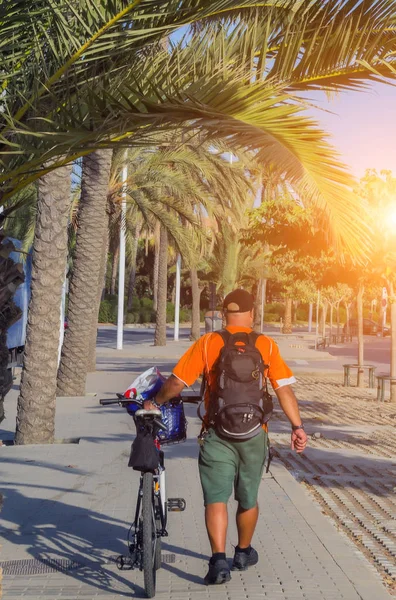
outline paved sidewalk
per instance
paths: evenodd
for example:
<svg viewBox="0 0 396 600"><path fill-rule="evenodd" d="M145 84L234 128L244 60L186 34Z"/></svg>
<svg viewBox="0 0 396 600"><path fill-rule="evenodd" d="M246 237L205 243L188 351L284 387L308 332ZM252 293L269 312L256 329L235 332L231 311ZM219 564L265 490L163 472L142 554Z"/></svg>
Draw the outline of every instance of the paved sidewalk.
<svg viewBox="0 0 396 600"><path fill-rule="evenodd" d="M80 438L80 443L29 447L4 446L0 448L0 476L4 503L0 518L3 570L3 598L48 599L143 597L142 574L135 571L117 571L113 558L125 550L125 543L134 508L138 475L127 467L130 445L134 431L133 420L119 407L99 407L98 398L126 388L133 376L126 365L121 368L108 359L101 366L101 371L89 376L88 389L99 396L57 401L57 439ZM274 461L270 474L265 476L260 491L261 514L254 543L260 554L260 564L244 573L234 573L230 583L220 587L204 587L203 582L209 556L209 546L204 528L202 500L196 460L198 448L195 440L199 425L194 406L187 406L190 434L186 443L166 448L168 495L185 497L188 509L183 513L170 513L169 536L163 545L163 566L157 580L157 599L196 600L203 598L222 600L260 599L323 600L383 600L391 598L375 569L347 538L323 515L320 507L279 461ZM5 439L14 427L16 389L6 398L7 419L0 438ZM231 519L227 552L231 558L236 538L235 525ZM64 571L54 568L55 560L62 561Z"/></svg>

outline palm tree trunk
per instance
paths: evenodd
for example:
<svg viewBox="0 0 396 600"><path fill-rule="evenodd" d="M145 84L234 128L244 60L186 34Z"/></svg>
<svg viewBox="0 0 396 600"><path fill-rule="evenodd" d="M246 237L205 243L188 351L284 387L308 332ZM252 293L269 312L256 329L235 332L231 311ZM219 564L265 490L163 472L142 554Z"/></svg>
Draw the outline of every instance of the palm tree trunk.
<svg viewBox="0 0 396 600"><path fill-rule="evenodd" d="M97 294L96 305L94 309L90 337L87 365L87 371L92 372L96 370L96 349L98 325L98 318L105 282L107 266L108 252L108 216L106 213L106 225L104 235L102 252L98 285Z"/></svg>
<svg viewBox="0 0 396 600"><path fill-rule="evenodd" d="M261 314L261 296L262 280L260 279L257 284L257 287L255 295L254 306L254 329L256 332L260 332Z"/></svg>
<svg viewBox="0 0 396 600"><path fill-rule="evenodd" d="M358 365L364 365L364 346L363 323L363 302L364 288L361 284L358 289L357 300L357 314L358 336ZM364 370L358 369L357 384L358 387L363 387L364 383Z"/></svg>
<svg viewBox="0 0 396 600"><path fill-rule="evenodd" d="M347 324L346 331L348 337L350 334L350 304L349 302L345 302L344 305L345 305L346 313L346 326Z"/></svg>
<svg viewBox="0 0 396 600"><path fill-rule="evenodd" d="M191 281L192 297L192 322L190 339L195 340L199 339L200 335L200 301L202 290L199 285L199 281L198 274L196 269L192 268L190 272Z"/></svg>
<svg viewBox="0 0 396 600"><path fill-rule="evenodd" d="M158 239L155 239L155 250L153 276L153 310L156 311L158 306L158 288L159 268L159 264L160 244Z"/></svg>
<svg viewBox="0 0 396 600"><path fill-rule="evenodd" d="M285 301L285 313L284 318L283 333L292 333L292 302L293 304L292 298L288 297L287 297Z"/></svg>
<svg viewBox="0 0 396 600"><path fill-rule="evenodd" d="M326 329L327 313L328 305L326 301L323 301L322 310L322 316L321 314L322 322L321 326L322 332L322 337L325 337L326 335Z"/></svg>
<svg viewBox="0 0 396 600"><path fill-rule="evenodd" d="M168 244L168 237L166 228L161 224L160 232L159 255L158 284L157 310L156 315L156 325L154 342L154 346L166 346L166 330L167 296L167 266Z"/></svg>
<svg viewBox="0 0 396 600"><path fill-rule="evenodd" d="M68 329L66 330L58 376L58 394L66 396L84 396L87 370L88 353L94 310L97 304L99 275L103 250L104 231L107 223L106 214L107 196L112 157L112 151L107 149L95 151L83 158L81 199L80 203L78 229L76 239L76 255L70 287L68 313Z"/></svg>
<svg viewBox="0 0 396 600"><path fill-rule="evenodd" d="M33 247L31 293L29 308L23 370L17 409L16 435L15 440L16 444L40 444L53 442L55 434L56 376L58 365L59 336L60 328L60 309L68 249L68 234L67 229L71 200L71 164L53 171L42 177L39 182L37 216Z"/></svg>
<svg viewBox="0 0 396 600"><path fill-rule="evenodd" d="M118 269L119 263L120 247L118 243L113 254L112 262L111 277L111 283L110 292L111 296L116 294L116 288Z"/></svg>
<svg viewBox="0 0 396 600"><path fill-rule="evenodd" d="M132 255L130 263L131 269L129 278L128 289L128 299L127 308L129 311L132 307L132 303L135 284L136 276L137 253L139 240L142 227L142 223L138 223L135 228L133 244Z"/></svg>

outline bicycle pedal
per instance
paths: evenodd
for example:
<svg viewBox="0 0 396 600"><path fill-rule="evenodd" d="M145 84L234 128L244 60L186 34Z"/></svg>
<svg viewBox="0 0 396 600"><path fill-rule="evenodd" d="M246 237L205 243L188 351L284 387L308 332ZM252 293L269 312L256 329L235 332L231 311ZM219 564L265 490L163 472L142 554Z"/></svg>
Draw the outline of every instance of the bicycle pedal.
<svg viewBox="0 0 396 600"><path fill-rule="evenodd" d="M120 570L131 570L135 567L131 558L121 555L117 557L116 562L117 568Z"/></svg>
<svg viewBox="0 0 396 600"><path fill-rule="evenodd" d="M167 508L169 512L183 512L186 508L186 501L182 498L169 498L167 502Z"/></svg>

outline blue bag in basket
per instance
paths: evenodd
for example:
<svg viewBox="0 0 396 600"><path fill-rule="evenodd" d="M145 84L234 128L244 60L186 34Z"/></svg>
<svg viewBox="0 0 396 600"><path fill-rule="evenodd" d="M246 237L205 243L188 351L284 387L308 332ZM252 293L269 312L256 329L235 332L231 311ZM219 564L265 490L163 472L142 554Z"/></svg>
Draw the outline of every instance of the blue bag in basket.
<svg viewBox="0 0 396 600"><path fill-rule="evenodd" d="M162 445L182 442L186 439L187 429L187 423L184 412L184 407L181 397L176 397L161 406L162 421L168 430L161 430L158 434L158 439ZM152 367L140 375L133 382L123 396L132 399L127 408L129 414L134 415L138 407L133 401L136 397L140 400L149 400L155 397L165 381L164 377L160 372L157 367Z"/></svg>
<svg viewBox="0 0 396 600"><path fill-rule="evenodd" d="M167 428L167 430L161 430L158 434L158 439L162 445L175 443L179 443L185 441L187 432L187 422L185 416L183 403L180 397L176 397L160 407L162 415L162 421Z"/></svg>

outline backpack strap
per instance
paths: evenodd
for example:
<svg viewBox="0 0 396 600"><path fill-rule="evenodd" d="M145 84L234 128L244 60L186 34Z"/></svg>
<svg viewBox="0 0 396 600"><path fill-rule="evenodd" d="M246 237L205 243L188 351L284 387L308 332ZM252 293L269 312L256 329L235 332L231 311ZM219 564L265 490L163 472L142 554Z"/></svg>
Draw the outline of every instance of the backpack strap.
<svg viewBox="0 0 396 600"><path fill-rule="evenodd" d="M220 335L223 340L224 344L224 346L228 345L230 342L231 337L232 339L232 334L225 329L224 329L214 332Z"/></svg>
<svg viewBox="0 0 396 600"><path fill-rule="evenodd" d="M250 344L254 346L256 346L256 343L259 337L261 337L263 334L255 332L256 331L251 331L248 335Z"/></svg>

